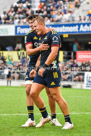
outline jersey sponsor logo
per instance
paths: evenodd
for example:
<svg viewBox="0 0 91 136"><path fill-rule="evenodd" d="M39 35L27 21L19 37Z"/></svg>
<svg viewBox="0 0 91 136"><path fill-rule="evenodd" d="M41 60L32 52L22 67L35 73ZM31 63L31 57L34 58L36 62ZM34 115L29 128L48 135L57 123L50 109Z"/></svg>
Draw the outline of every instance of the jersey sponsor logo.
<svg viewBox="0 0 91 136"><path fill-rule="evenodd" d="M53 82L51 82L51 85L55 85L55 83Z"/></svg>
<svg viewBox="0 0 91 136"><path fill-rule="evenodd" d="M38 42L34 42L34 46L37 47L39 46L39 43Z"/></svg>
<svg viewBox="0 0 91 136"><path fill-rule="evenodd" d="M58 78L58 73L57 72L53 72L53 76L54 78Z"/></svg>
<svg viewBox="0 0 91 136"><path fill-rule="evenodd" d="M32 39L37 40L38 38L36 36Z"/></svg>
<svg viewBox="0 0 91 136"><path fill-rule="evenodd" d="M57 36L53 36L52 40L54 41L52 42L58 42L58 37Z"/></svg>

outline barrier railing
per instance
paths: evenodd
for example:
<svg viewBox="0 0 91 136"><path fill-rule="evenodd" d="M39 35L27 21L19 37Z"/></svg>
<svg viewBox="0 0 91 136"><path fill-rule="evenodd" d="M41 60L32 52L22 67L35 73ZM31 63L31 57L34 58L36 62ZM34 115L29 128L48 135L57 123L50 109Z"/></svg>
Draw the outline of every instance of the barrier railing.
<svg viewBox="0 0 91 136"><path fill-rule="evenodd" d="M65 81L78 82L83 82L84 80L84 73L86 72L78 71L80 72L74 71L70 71L72 72L66 71L67 72L62 71L61 74L61 81ZM12 71L11 74L11 79L14 80L25 80L25 75L26 75L25 71ZM0 70L0 80L6 80L7 78L7 73L6 75L5 70Z"/></svg>

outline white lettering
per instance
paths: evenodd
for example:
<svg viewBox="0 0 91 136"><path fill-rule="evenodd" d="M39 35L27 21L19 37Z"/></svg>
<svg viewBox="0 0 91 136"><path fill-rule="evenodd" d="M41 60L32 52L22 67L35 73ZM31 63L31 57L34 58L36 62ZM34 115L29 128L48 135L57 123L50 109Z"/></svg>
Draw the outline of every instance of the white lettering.
<svg viewBox="0 0 91 136"><path fill-rule="evenodd" d="M90 31L91 31L91 24L89 25L86 24L85 26L81 25L80 28L79 32L80 31L86 32L87 30L87 32Z"/></svg>
<svg viewBox="0 0 91 136"><path fill-rule="evenodd" d="M79 55L78 58L80 59L84 58L88 58L91 59L91 55Z"/></svg>
<svg viewBox="0 0 91 136"><path fill-rule="evenodd" d="M22 33L20 34L24 33L28 33L30 29L28 28L24 28L18 27L17 29L17 33Z"/></svg>

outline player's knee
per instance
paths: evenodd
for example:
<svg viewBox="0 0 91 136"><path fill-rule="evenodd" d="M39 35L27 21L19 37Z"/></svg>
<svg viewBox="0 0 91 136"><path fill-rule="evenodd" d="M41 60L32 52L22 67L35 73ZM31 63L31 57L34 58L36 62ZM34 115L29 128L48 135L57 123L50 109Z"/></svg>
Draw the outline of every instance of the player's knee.
<svg viewBox="0 0 91 136"><path fill-rule="evenodd" d="M33 99L37 99L38 95L38 93L37 92L33 90L33 92L31 89L30 95Z"/></svg>
<svg viewBox="0 0 91 136"><path fill-rule="evenodd" d="M27 96L30 95L30 88L28 86L26 89L26 94Z"/></svg>
<svg viewBox="0 0 91 136"><path fill-rule="evenodd" d="M32 92L31 90L30 95L32 98L36 97L36 94L33 90Z"/></svg>
<svg viewBox="0 0 91 136"><path fill-rule="evenodd" d="M51 95L48 91L47 93L48 97L51 97Z"/></svg>
<svg viewBox="0 0 91 136"><path fill-rule="evenodd" d="M55 94L53 94L53 99L56 101L58 101L57 95Z"/></svg>

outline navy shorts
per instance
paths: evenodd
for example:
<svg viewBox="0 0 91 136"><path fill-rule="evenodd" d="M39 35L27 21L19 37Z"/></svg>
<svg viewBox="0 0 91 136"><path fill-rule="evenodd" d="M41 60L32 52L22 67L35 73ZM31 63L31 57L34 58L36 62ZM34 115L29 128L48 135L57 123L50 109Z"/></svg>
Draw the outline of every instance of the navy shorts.
<svg viewBox="0 0 91 136"><path fill-rule="evenodd" d="M11 78L11 72L9 72L7 76L7 78Z"/></svg>
<svg viewBox="0 0 91 136"><path fill-rule="evenodd" d="M30 78L29 73L30 75L30 71L33 69L28 68L26 74L25 81L32 80L34 80L34 78Z"/></svg>
<svg viewBox="0 0 91 136"><path fill-rule="evenodd" d="M47 70L43 73L43 77L39 76L39 74L37 73L35 78L34 79L34 83L38 83L43 85L49 88L58 87L60 87L61 75L60 69L56 70L58 69L53 69L55 70Z"/></svg>

